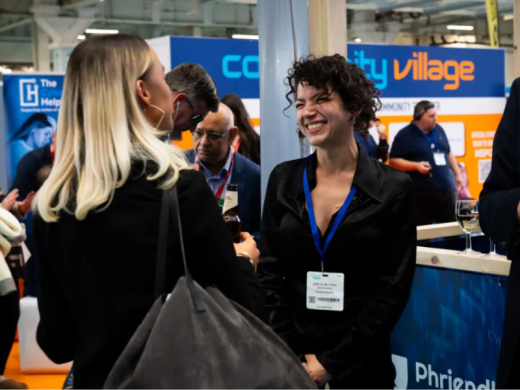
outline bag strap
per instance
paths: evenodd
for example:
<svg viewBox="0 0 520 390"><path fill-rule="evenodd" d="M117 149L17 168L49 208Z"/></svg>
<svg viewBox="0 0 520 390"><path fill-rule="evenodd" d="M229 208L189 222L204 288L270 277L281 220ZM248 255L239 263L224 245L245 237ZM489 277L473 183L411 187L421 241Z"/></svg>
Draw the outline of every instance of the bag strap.
<svg viewBox="0 0 520 390"><path fill-rule="evenodd" d="M205 305L199 294L197 292L187 264L184 247L183 238L181 219L179 208L177 188L173 185L172 189L166 190L170 198L171 211L173 219L173 226L175 233L175 235L178 239L181 252L187 285L196 310L200 313L206 311Z"/></svg>
<svg viewBox="0 0 520 390"><path fill-rule="evenodd" d="M170 215L170 204L167 191L163 191L161 200L161 204L159 218L158 243L157 249L156 264L155 293L155 300L164 293L165 293L167 261L167 237L169 229Z"/></svg>
<svg viewBox="0 0 520 390"><path fill-rule="evenodd" d="M158 244L156 266L156 281L155 296L156 300L160 296L165 293L166 286L167 256L167 241L169 229L169 222L173 218L173 228L175 236L178 239L181 257L182 257L184 270L188 288L196 310L200 313L206 311L204 303L200 296L197 292L192 278L187 265L183 240L182 228L179 207L177 189L175 185L171 188L163 191L161 202L159 221Z"/></svg>

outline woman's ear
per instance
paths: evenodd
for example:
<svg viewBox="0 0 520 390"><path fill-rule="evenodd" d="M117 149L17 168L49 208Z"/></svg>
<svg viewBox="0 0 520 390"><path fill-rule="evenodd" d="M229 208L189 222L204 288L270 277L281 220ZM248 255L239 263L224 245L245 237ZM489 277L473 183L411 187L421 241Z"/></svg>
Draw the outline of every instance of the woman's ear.
<svg viewBox="0 0 520 390"><path fill-rule="evenodd" d="M146 83L142 80L137 80L136 85L136 93L139 100L144 107L148 107L151 103L150 102L150 94L147 88Z"/></svg>

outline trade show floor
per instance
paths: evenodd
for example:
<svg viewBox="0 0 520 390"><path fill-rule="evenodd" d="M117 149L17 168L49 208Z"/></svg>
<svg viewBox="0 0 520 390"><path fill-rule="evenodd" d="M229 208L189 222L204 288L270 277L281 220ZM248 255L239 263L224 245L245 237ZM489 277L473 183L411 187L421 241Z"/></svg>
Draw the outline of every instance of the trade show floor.
<svg viewBox="0 0 520 390"><path fill-rule="evenodd" d="M62 374L57 375L55 374L42 375L24 374L21 371L20 366L19 345L16 341L14 344L6 367L5 376L16 381L26 383L30 389L62 389L66 376Z"/></svg>

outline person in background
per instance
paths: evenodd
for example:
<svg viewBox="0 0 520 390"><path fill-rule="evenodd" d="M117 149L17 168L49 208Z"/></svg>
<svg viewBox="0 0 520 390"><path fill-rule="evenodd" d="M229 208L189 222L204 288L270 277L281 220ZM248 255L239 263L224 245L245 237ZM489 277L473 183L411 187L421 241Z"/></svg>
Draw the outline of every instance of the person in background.
<svg viewBox="0 0 520 390"><path fill-rule="evenodd" d="M243 156L232 147L233 142L237 135L238 129L233 123L233 114L228 106L220 102L218 113L209 113L203 122L199 123L193 135L194 143L194 149L187 151L186 155L189 161L196 164L196 169L204 172L207 182L222 208L228 183L238 184L238 213L242 223L242 230L251 233L255 238L259 238L261 213L261 182L260 167Z"/></svg>
<svg viewBox="0 0 520 390"><path fill-rule="evenodd" d="M456 158L450 148L449 141L443 128L437 124L437 111L434 104L428 101L421 101L415 107L413 121L399 132L393 142L390 154L389 165L408 173L413 181L416 194L416 206L417 226L434 223L445 223L455 221L455 204L457 196L457 188L463 186L464 182L460 172ZM455 176L455 186L450 168Z"/></svg>
<svg viewBox="0 0 520 390"><path fill-rule="evenodd" d="M42 113L35 113L30 116L16 133L12 137L9 143L10 152L12 160L10 161L11 171L9 176L11 180L14 176L20 161L27 153L46 146L50 144L56 129L56 120L50 116Z"/></svg>
<svg viewBox="0 0 520 390"><path fill-rule="evenodd" d="M238 128L238 135L235 139L234 146L237 151L242 155L255 163L255 164L260 165L261 156L260 149L260 137L251 124L251 121L246 109L240 97L235 94L228 94L221 98L221 102L227 105L233 113L235 126Z"/></svg>
<svg viewBox="0 0 520 390"><path fill-rule="evenodd" d="M179 138L181 132L189 130L193 132L198 124L202 121L209 112L217 112L219 103L216 87L213 80L203 67L198 64L192 63L184 63L177 66L166 74L165 79L170 89L173 107L172 115L174 127L174 137Z"/></svg>
<svg viewBox="0 0 520 390"><path fill-rule="evenodd" d="M4 376L6 366L15 338L17 326L20 314L19 301L20 295L18 291L0 297L0 389L28 389L26 384L17 382ZM0 207L10 212L17 218L24 218L31 209L31 204L35 194L31 193L24 201L18 203L17 199L19 194L17 190L13 190L5 197L0 188ZM12 277L14 278L16 287L18 288L18 279L22 277L20 267L10 267ZM13 246L12 251L22 252L20 246ZM9 252L7 259L12 255Z"/></svg>
<svg viewBox="0 0 520 390"><path fill-rule="evenodd" d="M463 185L458 187L457 194L457 200L470 200L474 199L469 191L469 179L467 173L466 168L464 163L460 162L458 164L462 179L463 183Z"/></svg>
<svg viewBox="0 0 520 390"><path fill-rule="evenodd" d="M204 288L212 284L227 297L258 316L263 317L263 295L250 260L237 256L236 252L248 252L255 262L259 259L254 239L249 237L243 242L234 246L213 195L201 173L191 170L183 152L159 139L174 129L171 92L164 78L164 69L155 52L143 39L125 34L93 36L79 43L72 52L67 65L56 145L56 157L50 176L36 195L34 225L37 259L39 323L36 338L40 347L51 360L58 364L74 361L74 388L102 388L109 372L154 303L159 217L163 191L175 185L177 189L186 257L193 279ZM182 259L176 255L180 250L174 234L169 234L166 290L171 291L184 273Z"/></svg>
<svg viewBox="0 0 520 390"><path fill-rule="evenodd" d="M17 167L16 175L10 191L17 190L19 197L23 199L27 198L30 194L38 191L42 184L41 177L39 178L39 172L46 167L51 167L54 162L56 133L52 134L52 143L29 152L21 159ZM36 261L32 223L32 216L30 213L24 222L27 229L27 237L26 244L29 250L32 254L26 265L26 273L24 283L24 295L36 297L37 282L35 265Z"/></svg>
<svg viewBox="0 0 520 390"><path fill-rule="evenodd" d="M481 227L484 233L488 236L498 245L507 247L508 259L512 260L508 281L505 314L496 384L496 389L520 389L520 314L518 309L520 305L520 248L518 244L520 239L520 118L520 79L516 79L512 84L510 96L508 100L494 139L491 171L484 184L483 190L480 195L479 210Z"/></svg>
<svg viewBox="0 0 520 390"><path fill-rule="evenodd" d="M307 158L283 163L274 168L269 179L263 212L258 275L266 293L266 305L270 325L301 359L310 376L322 388L327 383L334 389L360 388L387 389L395 388L390 335L406 305L412 285L416 258L416 232L413 203L413 185L408 175L370 158L367 152L355 143L354 126L366 128L380 106L379 91L360 68L338 55L296 60L286 82L290 89L287 96L296 106L298 127L317 151ZM321 282L326 290L320 290Z"/></svg>
<svg viewBox="0 0 520 390"><path fill-rule="evenodd" d="M374 121L370 121L368 129L354 128L356 140L357 144L364 149L365 149L371 158L374 158L382 162L386 162L388 158L388 152L389 146L387 140L386 133L385 135L386 127L380 123L376 125ZM378 130L377 131L379 138L379 143L376 143L369 131L369 129L374 127Z"/></svg>

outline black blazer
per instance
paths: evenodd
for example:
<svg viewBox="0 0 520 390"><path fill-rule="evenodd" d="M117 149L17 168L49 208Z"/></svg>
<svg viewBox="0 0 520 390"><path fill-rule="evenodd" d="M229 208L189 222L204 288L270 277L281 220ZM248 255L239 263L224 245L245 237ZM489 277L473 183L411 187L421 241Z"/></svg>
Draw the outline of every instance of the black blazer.
<svg viewBox="0 0 520 390"><path fill-rule="evenodd" d="M512 369L513 363L517 364L520 357L520 349L518 345L520 333L520 232L517 216L517 208L520 202L520 79L516 79L511 88L511 92L503 116L496 133L494 140L491 172L484 184L484 188L480 196L480 221L483 231L497 244L508 245L508 256L512 261L508 285L505 319L497 377L497 388L520 388L520 374L517 367Z"/></svg>
<svg viewBox="0 0 520 390"><path fill-rule="evenodd" d="M259 166L239 153L236 153L232 171L232 182L238 185L238 193L239 201L238 212L242 222L242 230L249 233L258 239L260 235L261 205L261 175ZM186 157L191 163L195 163L195 154L193 149L185 152Z"/></svg>
<svg viewBox="0 0 520 390"><path fill-rule="evenodd" d="M341 312L310 310L306 308L306 283L308 271L320 271L321 259L313 241L303 187L304 159L287 162L277 166L270 176L264 206L260 244L261 256L258 275L266 293L266 308L271 326L288 344L297 355L315 354L318 360L333 377L337 388L393 388L394 373L391 359L390 334L406 305L412 284L416 258L416 234L413 185L408 175L369 158L368 153L359 147L359 159L353 182L358 190L325 254L325 271L344 273L345 309ZM316 155L308 167L309 187L316 188ZM322 237L328 236L336 212Z"/></svg>
<svg viewBox="0 0 520 390"><path fill-rule="evenodd" d="M101 388L115 362L154 302L154 290L159 214L162 190L157 188L158 182L147 180L141 169L134 169L131 177L124 186L116 190L113 201L106 210L98 213L91 212L83 222L70 215L63 215L57 223L46 223L39 217L35 217L34 226L37 251L38 301L41 319L37 330L37 341L42 349L53 362L62 363L74 360L74 388ZM187 261L193 277L202 286L215 285L225 295L257 315L262 316L263 306L263 295L252 266L248 260L236 256L231 239L213 195L201 173L189 170L181 172L177 185ZM184 274L181 260L175 256L178 248L172 233L169 244L168 291L172 290L178 278ZM170 351L177 354L183 351Z"/></svg>

